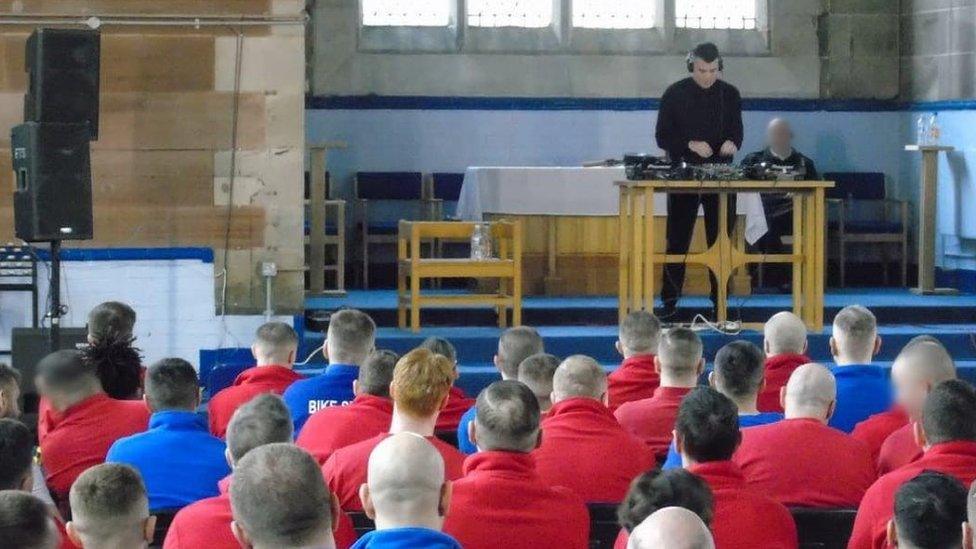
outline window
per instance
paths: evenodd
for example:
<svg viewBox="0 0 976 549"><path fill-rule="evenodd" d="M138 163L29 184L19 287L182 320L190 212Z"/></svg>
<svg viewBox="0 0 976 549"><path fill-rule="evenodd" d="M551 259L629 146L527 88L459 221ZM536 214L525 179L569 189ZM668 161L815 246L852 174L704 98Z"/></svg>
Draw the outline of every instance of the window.
<svg viewBox="0 0 976 549"><path fill-rule="evenodd" d="M467 0L467 17L468 25L474 27L507 27L540 28L549 27L553 22L553 0Z"/></svg>
<svg viewBox="0 0 976 549"><path fill-rule="evenodd" d="M573 0L572 5L572 23L574 27L598 29L649 29L654 27L655 21L656 2L645 0Z"/></svg>
<svg viewBox="0 0 976 549"><path fill-rule="evenodd" d="M452 0L361 0L363 26L410 26L433 27L447 27L450 23L453 4Z"/></svg>
<svg viewBox="0 0 976 549"><path fill-rule="evenodd" d="M751 30L757 28L757 0L675 0L675 26L681 28L710 29L746 29Z"/></svg>

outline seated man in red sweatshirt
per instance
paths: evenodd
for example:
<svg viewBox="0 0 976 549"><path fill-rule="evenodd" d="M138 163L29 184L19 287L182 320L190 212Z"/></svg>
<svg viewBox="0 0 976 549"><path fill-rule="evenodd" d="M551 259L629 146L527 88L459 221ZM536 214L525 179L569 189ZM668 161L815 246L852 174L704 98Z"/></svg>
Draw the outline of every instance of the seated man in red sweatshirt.
<svg viewBox="0 0 976 549"><path fill-rule="evenodd" d="M259 327L251 351L256 361L256 366L239 374L232 385L218 392L210 401L208 405L209 428L213 435L223 438L230 419L237 407L250 400L256 395L269 392L280 395L293 383L304 376L292 370L298 348L298 335L292 327L282 322L268 322Z"/></svg>
<svg viewBox="0 0 976 549"><path fill-rule="evenodd" d="M454 380L454 366L449 359L425 349L415 349L402 357L395 366L390 391L393 402L393 413L389 430L371 438L338 450L326 461L322 468L326 480L332 492L338 497L342 509L346 511L358 511L363 509L359 494L359 488L366 480L368 459L373 449L392 434L407 432L427 438L443 457L446 479L453 480L461 477L464 457L458 450L434 436L437 417L447 400L450 388Z"/></svg>
<svg viewBox="0 0 976 549"><path fill-rule="evenodd" d="M40 438L40 455L48 486L57 501L66 498L71 485L82 472L90 467L104 462L109 449L117 440L147 430L150 413L144 401L115 400L106 395L93 365L82 360L79 352L64 350L50 354L39 362L35 381L40 394L45 397L59 418L57 424Z"/></svg>
<svg viewBox="0 0 976 549"><path fill-rule="evenodd" d="M851 434L855 438L867 445L876 463L882 446L886 439L893 433L909 424L909 418L900 401L904 400L904 392L894 386L895 398L895 403L890 409L873 415L857 424ZM908 356L906 352L913 347L921 343L930 343L942 348L942 344L934 337L926 335L913 337L902 349L899 358L903 355ZM916 400L915 409L920 409L924 396L920 400ZM944 352L945 356L948 357L948 353Z"/></svg>
<svg viewBox="0 0 976 549"><path fill-rule="evenodd" d="M698 515L706 526L711 524L713 516L713 501L711 490L703 480L684 469L679 468L665 471L655 470L643 473L633 481L627 496L618 509L618 519L622 528L614 544L614 549L627 549L629 534L633 530L654 512L665 507L681 507L689 510Z"/></svg>
<svg viewBox="0 0 976 549"><path fill-rule="evenodd" d="M523 360L518 369L518 381L526 385L535 395L543 415L549 412L553 405L552 398L553 378L556 370L561 362L559 358L553 355L545 353L539 353Z"/></svg>
<svg viewBox="0 0 976 549"><path fill-rule="evenodd" d="M950 380L937 385L929 394L924 405L920 422L913 422L913 428L921 446L925 448L923 456L918 460L879 478L868 490L859 507L848 549L883 548L887 546L887 525L893 514L895 495L901 485L925 471L941 472L952 476L968 487L976 477L976 390L963 380Z"/></svg>
<svg viewBox="0 0 976 549"><path fill-rule="evenodd" d="M660 374L660 386L656 389L652 397L627 403L618 408L614 414L622 427L627 431L636 436L651 448L658 460L664 460L672 439L674 424L682 398L698 385L698 381L704 367L702 341L696 333L686 328L672 328L662 335L658 351L654 359L655 369Z"/></svg>
<svg viewBox="0 0 976 549"><path fill-rule="evenodd" d="M892 368L892 383L895 388L895 404L905 412L910 420L915 421L919 419L925 399L934 386L940 383L957 377L957 371L953 360L940 344L928 342L922 342L912 345L901 353ZM878 451L877 465L879 476L893 471L920 458L924 452L914 436L910 423L896 430L885 439Z"/></svg>
<svg viewBox="0 0 976 549"><path fill-rule="evenodd" d="M146 490L138 471L129 466L120 464L100 464L84 472L73 485L70 492L71 521L65 525L68 535L78 547L89 549L116 547L148 547L153 541L156 517L150 515Z"/></svg>
<svg viewBox="0 0 976 549"><path fill-rule="evenodd" d="M624 361L609 377L609 407L613 412L624 403L652 397L655 390L660 385L660 377L655 366L654 359L659 343L661 332L661 323L652 313L645 311L636 311L629 314L619 326L619 338L616 344L617 351L624 357Z"/></svg>
<svg viewBox="0 0 976 549"><path fill-rule="evenodd" d="M783 311L772 316L764 325L763 331L764 339L763 346L766 357L765 362L764 386L759 394L757 404L759 412L783 412L780 400L780 389L785 386L793 371L801 365L812 362L806 355L808 345L806 325L800 318L791 312Z"/></svg>
<svg viewBox="0 0 976 549"><path fill-rule="evenodd" d="M550 486L561 486L571 489L586 502L618 502L622 501L633 478L655 465L654 454L639 440L622 429L607 407L607 375L596 361L584 355L574 355L564 360L556 370L553 380L553 407L542 423L543 436L540 447L533 453L539 477Z"/></svg>
<svg viewBox="0 0 976 549"><path fill-rule="evenodd" d="M451 503L443 529L467 549L505 547L525 547L561 549L588 548L589 516L582 499L567 488L551 486L537 475L531 453L540 443L540 411L535 397L527 387L516 381L507 380L493 383L479 394L477 416L471 427L471 438L479 448L479 452L467 458L464 465L465 476L453 483Z"/></svg>
<svg viewBox="0 0 976 549"><path fill-rule="evenodd" d="M306 423L295 443L313 455L322 465L336 450L389 431L393 408L389 392L395 365L399 357L391 351L382 350L371 353L360 367L358 378L354 383L355 400L349 405L325 408L314 413Z"/></svg>
<svg viewBox="0 0 976 549"><path fill-rule="evenodd" d="M164 549L194 549L200 547L211 549L239 549L240 545L231 530L232 517L229 490L233 478L232 474L219 483L220 495L194 503L180 510L175 516L165 539ZM256 397L236 410L227 428L227 459L232 470L250 450L269 444L292 442L293 425L288 410L281 398L272 394L264 394ZM346 549L354 543L356 536L351 522L344 514L340 513L338 523L334 523L336 545L341 549Z"/></svg>
<svg viewBox="0 0 976 549"><path fill-rule="evenodd" d="M447 404L438 417L436 428L437 432L455 431L458 427L462 417L475 403L474 399L468 397L462 389L452 385ZM420 347L441 355L449 359L455 365L455 382L459 377L457 353L453 344L446 339L437 337L429 337L421 343Z"/></svg>
<svg viewBox="0 0 976 549"><path fill-rule="evenodd" d="M714 517L711 525L717 547L724 549L795 549L798 545L796 528L791 514L784 506L765 494L748 486L740 468L731 459L740 441L738 412L734 403L716 390L703 386L691 392L682 402L675 426L675 440L686 469L703 479L711 487L714 503Z"/></svg>
<svg viewBox="0 0 976 549"><path fill-rule="evenodd" d="M963 546L963 534L958 525L967 521L967 489L953 477L939 473L924 472L900 486L896 494L894 508L894 517L888 524L888 543L890 547L955 548Z"/></svg>
<svg viewBox="0 0 976 549"><path fill-rule="evenodd" d="M818 364L806 364L795 370L781 393L786 419L776 423L744 429L742 433L742 442L733 459L740 468L750 486L787 506L826 508L852 508L858 505L866 490L875 480L874 464L866 446L843 432L826 426L836 402L836 387L834 377L828 369Z"/></svg>
<svg viewBox="0 0 976 549"><path fill-rule="evenodd" d="M652 514L633 530L629 547L636 549L678 548L685 549L715 549L716 545L714 538L708 527L699 516L687 509L680 507L667 507L656 511Z"/></svg>

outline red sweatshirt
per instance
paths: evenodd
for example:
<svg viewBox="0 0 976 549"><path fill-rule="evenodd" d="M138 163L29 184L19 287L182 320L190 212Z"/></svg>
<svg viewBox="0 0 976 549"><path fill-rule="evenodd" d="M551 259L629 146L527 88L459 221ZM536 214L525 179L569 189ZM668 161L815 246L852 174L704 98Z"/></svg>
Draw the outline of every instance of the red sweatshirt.
<svg viewBox="0 0 976 549"><path fill-rule="evenodd" d="M143 401L132 401L114 400L102 392L82 401L59 414L59 418L40 440L41 463L46 473L46 482L57 498L66 496L72 484L81 473L92 466L103 463L109 447L120 438L145 431L148 426L150 412Z"/></svg>
<svg viewBox="0 0 976 549"><path fill-rule="evenodd" d="M202 500L181 509L174 518L164 542L163 549L240 549L240 545L231 530L232 515L229 492L228 477L219 483L220 495ZM356 534L351 521L345 513L340 513L339 522L334 533L337 549L348 549L356 540Z"/></svg>
<svg viewBox="0 0 976 549"><path fill-rule="evenodd" d="M879 476L883 475L916 461L922 457L924 451L916 442L914 435L913 425L908 423L892 433L885 440L880 449L877 462Z"/></svg>
<svg viewBox="0 0 976 549"><path fill-rule="evenodd" d="M551 487L536 474L533 457L527 454L501 451L488 451L469 456L464 464L464 477L453 483L451 506L444 525L444 532L453 537L466 549L488 549L502 547L509 549L584 549L588 548L589 518L587 508L579 497L564 487Z"/></svg>
<svg viewBox="0 0 976 549"><path fill-rule="evenodd" d="M826 508L852 508L858 505L865 492L875 479L875 466L867 447L853 438L814 419L796 418L742 430L742 442L732 459L741 468L747 482L753 488L787 506Z"/></svg>
<svg viewBox="0 0 976 549"><path fill-rule="evenodd" d="M786 385L793 371L800 366L812 362L810 358L801 354L780 354L768 357L765 361L765 386L758 396L757 407L760 412L784 412L783 408L780 403L780 389Z"/></svg>
<svg viewBox="0 0 976 549"><path fill-rule="evenodd" d="M338 498L342 509L347 512L362 511L362 504L359 497L360 486L366 482L369 456L373 449L382 441L389 436L389 433L382 433L371 438L338 450L331 455L322 467L322 471L329 488ZM426 437L441 454L445 463L445 479L456 480L463 475L463 463L466 456L455 448L435 437Z"/></svg>
<svg viewBox="0 0 976 549"><path fill-rule="evenodd" d="M917 461L881 477L867 490L858 511L848 549L887 548L886 532L888 520L892 519L895 493L902 484L924 471L928 470L954 476L965 486L969 486L976 477L976 441L956 441L934 445Z"/></svg>
<svg viewBox="0 0 976 549"><path fill-rule="evenodd" d="M633 356L625 359L619 367L612 373L608 377L609 408L614 411L620 406L625 403L652 397L654 391L660 384L660 376L655 370L654 362L655 354Z"/></svg>
<svg viewBox="0 0 976 549"><path fill-rule="evenodd" d="M714 513L711 528L717 549L794 549L798 547L797 531L792 516L786 507L747 485L739 467L729 460L696 464L687 468L690 472L702 478L712 490L714 503Z"/></svg>
<svg viewBox="0 0 976 549"><path fill-rule="evenodd" d="M445 408L440 411L435 429L437 432L446 431L456 431L460 422L461 418L469 409L475 405L475 400L468 397L463 390L457 387L451 387Z"/></svg>
<svg viewBox="0 0 976 549"><path fill-rule="evenodd" d="M297 437L296 444L313 455L321 466L337 449L371 438L389 431L394 403L390 399L367 394L363 394L356 397L352 403L346 406L336 406L324 408L314 413L307 421Z"/></svg>
<svg viewBox="0 0 976 549"><path fill-rule="evenodd" d="M622 429L603 402L587 398L571 398L555 404L541 423L542 445L533 452L539 477L549 486L561 486L571 489L586 502L621 502L625 497L631 481L641 473L655 467L655 457L645 445Z"/></svg>
<svg viewBox="0 0 976 549"><path fill-rule="evenodd" d="M651 398L627 403L618 408L614 415L624 429L637 437L650 447L658 459L662 459L667 454L681 401L692 389L675 387L658 387Z"/></svg>
<svg viewBox="0 0 976 549"><path fill-rule="evenodd" d="M276 365L253 367L239 374L232 385L218 392L210 401L208 405L208 411L210 431L213 435L221 438L225 436L227 427L233 414L239 406L264 393L272 393L280 395L294 382L304 377L300 374L295 372L289 367Z"/></svg>
<svg viewBox="0 0 976 549"><path fill-rule="evenodd" d="M867 445L872 454L872 458L877 463L881 448L885 440L893 433L902 427L908 424L908 417L902 408L895 406L891 410L875 414L857 424L850 435Z"/></svg>

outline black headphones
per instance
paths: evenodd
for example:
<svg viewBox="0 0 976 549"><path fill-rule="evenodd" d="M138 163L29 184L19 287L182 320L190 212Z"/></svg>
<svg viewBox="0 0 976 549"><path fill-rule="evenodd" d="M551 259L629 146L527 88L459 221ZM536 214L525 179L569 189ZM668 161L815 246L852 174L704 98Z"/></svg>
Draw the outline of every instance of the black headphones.
<svg viewBox="0 0 976 549"><path fill-rule="evenodd" d="M717 51L717 47L710 43L704 43L697 46L689 52L686 58L686 64L688 72L690 73L694 72L694 62L702 57L699 54L700 50L709 46ZM724 61L721 55L719 53L716 58L718 62L718 71L724 71Z"/></svg>

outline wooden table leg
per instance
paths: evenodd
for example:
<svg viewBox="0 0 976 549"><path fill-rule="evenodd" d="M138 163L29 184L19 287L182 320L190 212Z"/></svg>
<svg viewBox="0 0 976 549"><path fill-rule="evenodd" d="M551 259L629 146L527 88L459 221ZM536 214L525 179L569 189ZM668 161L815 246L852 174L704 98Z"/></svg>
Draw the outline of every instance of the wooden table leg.
<svg viewBox="0 0 976 549"><path fill-rule="evenodd" d="M802 291L803 271L803 256L806 252L805 243L803 239L804 217L804 208L805 204L800 193L794 193L792 198L793 202L793 237L792 252L795 256L799 256L799 259L795 259L791 262L792 272L792 281L793 313L802 319L802 305L803 295Z"/></svg>
<svg viewBox="0 0 976 549"><path fill-rule="evenodd" d="M719 204L717 242L719 256L718 265L707 265L714 275L717 281L717 287L716 320L721 323L728 319L728 284L730 277L729 261L730 257L728 229L728 193L718 192Z"/></svg>
<svg viewBox="0 0 976 549"><path fill-rule="evenodd" d="M629 272L632 253L629 235L630 221L629 217L630 199L630 194L628 189L624 187L619 187L619 216L618 221L619 236L618 313L618 319L621 323L629 311Z"/></svg>
<svg viewBox="0 0 976 549"><path fill-rule="evenodd" d="M654 285L655 267L655 261L654 206L654 193L649 190L645 190L644 195L644 213L643 217L644 225L643 230L645 241L644 248L645 252L644 271L644 280L643 284L644 294L643 310L652 312L654 308L655 289Z"/></svg>
<svg viewBox="0 0 976 549"><path fill-rule="evenodd" d="M803 293L803 321L812 329L816 325L815 316L816 302L815 292L816 284L815 280L816 274L816 253L817 249L816 240L817 231L816 224L817 220L815 199L812 192L806 192L804 196L804 213L805 225L804 230L805 248L804 252Z"/></svg>
<svg viewBox="0 0 976 549"><path fill-rule="evenodd" d="M819 188L814 190L814 211L816 218L813 225L816 230L815 240L816 250L814 256L815 273L812 282L814 286L814 330L822 330L824 321L824 284L825 276L824 272L825 266L826 226L825 195L824 189Z"/></svg>
<svg viewBox="0 0 976 549"><path fill-rule="evenodd" d="M631 214L631 232L633 256L631 266L630 283L631 287L630 298L631 296L630 311L636 311L641 310L641 304L643 297L642 282L643 284L642 269L646 260L646 251L643 240L642 199L642 195L647 191L640 188L630 200Z"/></svg>

